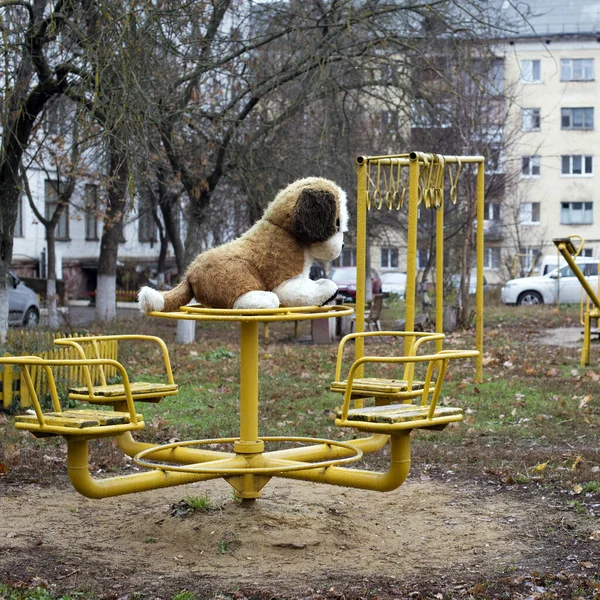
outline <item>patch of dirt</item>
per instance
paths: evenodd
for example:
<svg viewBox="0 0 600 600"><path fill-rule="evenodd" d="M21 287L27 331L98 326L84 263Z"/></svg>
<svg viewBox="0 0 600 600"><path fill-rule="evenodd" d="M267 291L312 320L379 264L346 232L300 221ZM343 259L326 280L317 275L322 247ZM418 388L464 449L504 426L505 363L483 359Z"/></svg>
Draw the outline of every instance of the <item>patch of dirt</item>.
<svg viewBox="0 0 600 600"><path fill-rule="evenodd" d="M570 347L581 347L583 343L582 326L576 327L565 327L546 329L542 329L536 339L537 342L544 345Z"/></svg>
<svg viewBox="0 0 600 600"><path fill-rule="evenodd" d="M234 502L230 486L222 480L102 500L87 500L69 487L62 489L34 485L4 486L0 499L0 579L6 582L41 580L56 589L86 589L119 597L132 590L167 599L182 589L236 589L242 586L277 588L276 597L301 597L316 586L385 579L387 585L409 579L441 580L450 574L471 581L484 574L487 580L527 563L529 569L552 567L557 542L537 535L557 523L541 500L529 496L526 504L512 494L498 493L497 488L413 479L394 492L383 494L273 478L265 487L262 498L248 509ZM213 509L176 517L172 507L188 496L201 496L208 493ZM587 521L578 527L588 537L593 525Z"/></svg>

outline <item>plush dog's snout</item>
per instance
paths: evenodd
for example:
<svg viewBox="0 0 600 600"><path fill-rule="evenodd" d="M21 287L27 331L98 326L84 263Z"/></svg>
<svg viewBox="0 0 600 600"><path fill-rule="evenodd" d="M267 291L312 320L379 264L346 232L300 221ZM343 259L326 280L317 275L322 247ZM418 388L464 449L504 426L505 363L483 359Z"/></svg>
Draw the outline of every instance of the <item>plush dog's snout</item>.
<svg viewBox="0 0 600 600"><path fill-rule="evenodd" d="M346 243L342 243L342 250L344 248L345 244Z"/></svg>

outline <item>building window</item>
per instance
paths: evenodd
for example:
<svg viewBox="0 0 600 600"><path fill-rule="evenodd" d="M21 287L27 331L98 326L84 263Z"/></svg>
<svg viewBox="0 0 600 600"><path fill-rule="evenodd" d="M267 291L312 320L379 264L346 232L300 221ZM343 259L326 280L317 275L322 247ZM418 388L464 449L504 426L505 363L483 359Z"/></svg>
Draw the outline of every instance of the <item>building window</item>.
<svg viewBox="0 0 600 600"><path fill-rule="evenodd" d="M50 220L54 214L59 204L59 195L57 192L58 181L45 180L45 216L46 220ZM69 239L69 230L68 226L69 220L69 206L66 202L54 230L55 239L59 241L64 241Z"/></svg>
<svg viewBox="0 0 600 600"><path fill-rule="evenodd" d="M593 202L561 202L561 224L593 224Z"/></svg>
<svg viewBox="0 0 600 600"><path fill-rule="evenodd" d="M23 230L23 198L24 197L20 196L17 201L17 216L14 228L14 232L13 237L24 237Z"/></svg>
<svg viewBox="0 0 600 600"><path fill-rule="evenodd" d="M561 81L590 81L594 80L594 61L593 57L588 59L561 59Z"/></svg>
<svg viewBox="0 0 600 600"><path fill-rule="evenodd" d="M540 130L541 123L540 112L540 108L525 108L521 110L521 131L533 131Z"/></svg>
<svg viewBox="0 0 600 600"><path fill-rule="evenodd" d="M339 257L332 261L332 267L339 267L356 266L356 253L355 248L344 248L341 253Z"/></svg>
<svg viewBox="0 0 600 600"><path fill-rule="evenodd" d="M521 156L521 175L524 177L536 177L540 175L540 155L531 155L529 156Z"/></svg>
<svg viewBox="0 0 600 600"><path fill-rule="evenodd" d="M484 269L497 269L501 268L501 247L488 247L484 249Z"/></svg>
<svg viewBox="0 0 600 600"><path fill-rule="evenodd" d="M526 273L530 273L534 267L538 260L541 253L538 248L530 247L520 248L520 264L522 272Z"/></svg>
<svg viewBox="0 0 600 600"><path fill-rule="evenodd" d="M98 203L97 186L93 184L86 184L85 189L85 239L91 241L98 239L97 227L98 207Z"/></svg>
<svg viewBox="0 0 600 600"><path fill-rule="evenodd" d="M387 247L389 248L381 248L380 259L381 268L398 268L398 248Z"/></svg>
<svg viewBox="0 0 600 600"><path fill-rule="evenodd" d="M593 249L591 248L584 248L582 251L581 256L591 258L593 255Z"/></svg>
<svg viewBox="0 0 600 600"><path fill-rule="evenodd" d="M593 175L593 156L589 155L563 155L561 158L561 175L582 176Z"/></svg>
<svg viewBox="0 0 600 600"><path fill-rule="evenodd" d="M541 82L541 60L521 60L521 81L525 83L537 83Z"/></svg>
<svg viewBox="0 0 600 600"><path fill-rule="evenodd" d="M138 240L143 243L155 243L157 240L157 226L154 217L153 205L151 199L147 196L142 196L139 205L139 215Z"/></svg>
<svg viewBox="0 0 600 600"><path fill-rule="evenodd" d="M589 130L594 128L594 108L561 108L561 129Z"/></svg>
<svg viewBox="0 0 600 600"><path fill-rule="evenodd" d="M532 224L540 224L540 202L533 202L531 203L522 203L520 206L520 223L525 225Z"/></svg>
<svg viewBox="0 0 600 600"><path fill-rule="evenodd" d="M501 216L501 205L498 203L486 202L484 205L484 221L496 221L500 220Z"/></svg>

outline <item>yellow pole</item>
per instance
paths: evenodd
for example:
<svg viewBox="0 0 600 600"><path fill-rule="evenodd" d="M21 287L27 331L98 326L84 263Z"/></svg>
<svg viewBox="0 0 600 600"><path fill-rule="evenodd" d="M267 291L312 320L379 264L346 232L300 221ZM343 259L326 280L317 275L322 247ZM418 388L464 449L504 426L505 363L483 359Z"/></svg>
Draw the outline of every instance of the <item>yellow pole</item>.
<svg viewBox="0 0 600 600"><path fill-rule="evenodd" d="M483 355L484 293L483 282L484 260L484 202L485 180L484 161L478 163L476 186L477 184L477 220L476 243L476 260L477 276L476 299L476 347L479 352L476 362L476 381L481 383L482 379Z"/></svg>
<svg viewBox="0 0 600 600"><path fill-rule="evenodd" d="M407 238L407 278L405 300L405 331L414 332L416 288L417 246L418 199L419 169L419 160L417 154L412 152L410 156L409 173L408 225ZM412 336L405 338L405 354L408 354L413 342Z"/></svg>
<svg viewBox="0 0 600 600"><path fill-rule="evenodd" d="M255 453L262 452L264 448L263 442L258 441L258 338L259 326L258 321L241 321L240 363L240 440L234 444L236 453Z"/></svg>
<svg viewBox="0 0 600 600"><path fill-rule="evenodd" d="M444 199L443 194L444 188L442 179L441 192L441 201L440 205L437 209L436 218L436 333L443 333L444 298L443 291L444 255L443 256L444 240ZM436 341L436 351L440 353L443 349L443 338Z"/></svg>
<svg viewBox="0 0 600 600"><path fill-rule="evenodd" d="M363 157L358 157L357 162L358 166L357 197L356 273L357 271L356 292L356 332L364 332L365 322L365 293L366 269L366 245L367 229L366 225L367 213L367 189L368 161ZM357 338L355 342L355 361L364 356L364 338ZM364 374L364 368L357 372L357 377L362 377Z"/></svg>

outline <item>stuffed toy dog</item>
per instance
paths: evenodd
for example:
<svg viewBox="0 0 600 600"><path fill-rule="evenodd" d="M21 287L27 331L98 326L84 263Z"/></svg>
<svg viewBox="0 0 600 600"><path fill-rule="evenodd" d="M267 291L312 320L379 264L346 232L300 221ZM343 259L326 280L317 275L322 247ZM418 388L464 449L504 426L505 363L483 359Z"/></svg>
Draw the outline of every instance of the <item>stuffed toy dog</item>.
<svg viewBox="0 0 600 600"><path fill-rule="evenodd" d="M200 254L190 265L182 281L172 290L163 293L148 287L141 288L138 299L140 310L144 312L156 311L171 312L188 303L193 299L207 307L245 309L276 308L280 306L303 306L322 305L337 294L337 285L329 279L311 280L308 275L311 262L315 259L332 260L338 257L343 247L343 235L348 226L347 197L343 190L333 182L322 178L311 177L296 181L278 193L260 220L240 238Z"/></svg>

